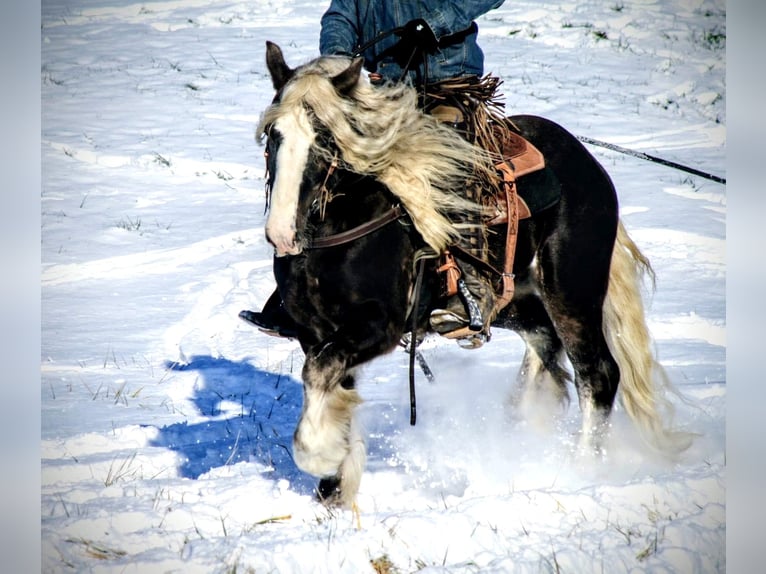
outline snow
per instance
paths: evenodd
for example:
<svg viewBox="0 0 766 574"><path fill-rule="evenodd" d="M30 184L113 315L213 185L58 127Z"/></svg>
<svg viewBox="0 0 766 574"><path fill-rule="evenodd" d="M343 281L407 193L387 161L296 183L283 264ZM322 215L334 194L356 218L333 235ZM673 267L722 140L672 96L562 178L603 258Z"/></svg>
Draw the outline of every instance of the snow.
<svg viewBox="0 0 766 574"><path fill-rule="evenodd" d="M616 410L606 461L585 461L572 454L580 416L576 403L558 417L533 406L520 419L507 404L524 347L516 334L495 330L492 343L468 352L445 340L428 340L423 350L437 381L418 380L418 425L408 426L407 357L398 351L366 366L359 384L369 457L359 496L359 514L323 508L312 499L314 479L300 472L290 460L291 436L300 408L302 355L296 343L265 336L237 319L238 310L259 307L272 291L271 250L264 240L264 161L253 128L273 95L264 60L265 40L277 42L293 66L317 55L319 20L327 2L306 0L196 1L45 0L41 28L42 164L41 227L42 344L40 357L42 570L46 572L373 572L373 564L400 572L717 572L726 570L726 230L726 186L601 148L592 148L618 187L623 221L658 273L657 291L646 290L647 313L659 357L684 399L675 398L677 425L700 436L675 465L656 459L643 447L622 410ZM512 0L479 20L487 71L501 76L508 112L542 114L574 132L726 176L726 9L723 0L629 0L624 2Z"/></svg>

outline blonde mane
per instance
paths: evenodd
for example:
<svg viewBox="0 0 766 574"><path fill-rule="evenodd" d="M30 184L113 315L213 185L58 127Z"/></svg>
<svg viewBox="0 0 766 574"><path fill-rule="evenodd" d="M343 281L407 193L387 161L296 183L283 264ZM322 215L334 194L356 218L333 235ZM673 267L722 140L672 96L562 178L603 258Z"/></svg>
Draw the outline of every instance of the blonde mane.
<svg viewBox="0 0 766 574"><path fill-rule="evenodd" d="M295 75L285 87L280 100L265 111L259 129L259 133L283 115L309 112L330 131L340 151L342 164L356 173L374 176L399 198L411 217L416 228L428 245L438 252L456 240L467 214L479 212L480 206L463 198L463 191L468 181L478 172L492 170L487 154L461 137L456 131L423 112L417 105L417 93L414 88L403 84L373 86L363 75L348 94L340 95L330 80L349 67L350 61L347 57L321 57L295 70ZM331 158L333 151L319 150Z"/></svg>

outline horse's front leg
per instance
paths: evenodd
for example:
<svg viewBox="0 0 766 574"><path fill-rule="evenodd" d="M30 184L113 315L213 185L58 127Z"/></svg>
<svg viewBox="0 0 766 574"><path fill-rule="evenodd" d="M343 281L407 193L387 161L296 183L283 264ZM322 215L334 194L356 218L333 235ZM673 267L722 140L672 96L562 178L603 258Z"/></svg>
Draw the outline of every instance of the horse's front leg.
<svg viewBox="0 0 766 574"><path fill-rule="evenodd" d="M331 342L327 342L308 351L303 370L304 396L302 413L294 434L293 451L296 463L302 470L320 478L318 493L320 499L326 504L350 507L354 502L359 486L366 459L365 444L354 417L354 412L361 399L355 388L353 371L347 367L347 358L335 351Z"/></svg>

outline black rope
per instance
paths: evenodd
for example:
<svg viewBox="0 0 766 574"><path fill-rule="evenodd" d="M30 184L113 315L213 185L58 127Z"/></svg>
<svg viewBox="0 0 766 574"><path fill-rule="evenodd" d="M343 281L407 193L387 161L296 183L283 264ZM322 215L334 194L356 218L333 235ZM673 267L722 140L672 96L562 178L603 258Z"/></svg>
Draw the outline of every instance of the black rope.
<svg viewBox="0 0 766 574"><path fill-rule="evenodd" d="M726 179L712 174L708 173L674 162L667 160L641 152L636 151L613 144L597 140L584 136L576 136L579 141L598 146L642 159L650 161L673 168L726 185Z"/></svg>

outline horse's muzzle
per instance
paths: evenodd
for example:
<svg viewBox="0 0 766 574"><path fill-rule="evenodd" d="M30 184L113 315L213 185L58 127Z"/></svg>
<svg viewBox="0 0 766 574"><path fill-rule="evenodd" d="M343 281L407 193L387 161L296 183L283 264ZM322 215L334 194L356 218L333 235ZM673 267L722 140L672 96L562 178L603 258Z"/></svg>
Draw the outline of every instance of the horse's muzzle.
<svg viewBox="0 0 766 574"><path fill-rule="evenodd" d="M297 233L291 230L287 232L281 232L275 229L270 229L267 224L266 231L266 235L267 241L273 245L275 249L275 257L282 257L292 255L299 255L302 251L302 242Z"/></svg>

